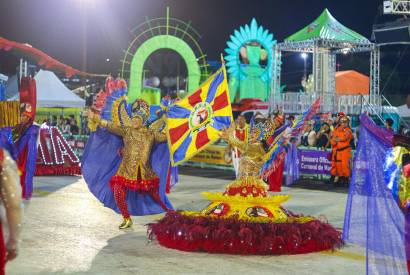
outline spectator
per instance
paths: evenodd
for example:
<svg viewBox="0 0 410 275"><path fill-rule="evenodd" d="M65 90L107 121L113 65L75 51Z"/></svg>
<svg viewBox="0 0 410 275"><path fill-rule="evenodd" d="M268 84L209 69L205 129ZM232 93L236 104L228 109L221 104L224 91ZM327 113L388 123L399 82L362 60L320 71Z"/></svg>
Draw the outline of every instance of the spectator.
<svg viewBox="0 0 410 275"><path fill-rule="evenodd" d="M65 120L63 116L60 116L58 124L59 129L60 129L62 132L65 125Z"/></svg>
<svg viewBox="0 0 410 275"><path fill-rule="evenodd" d="M53 115L51 121L50 126L57 126L57 116Z"/></svg>
<svg viewBox="0 0 410 275"><path fill-rule="evenodd" d="M307 139L310 129L311 131L310 125L307 125L304 133L301 137L300 144L300 145L304 146L308 146L308 142Z"/></svg>
<svg viewBox="0 0 410 275"><path fill-rule="evenodd" d="M322 126L316 136L317 140L317 141L316 145L318 149L320 149L324 150L330 147L330 134L331 136L330 125L326 122L325 121L322 125Z"/></svg>
<svg viewBox="0 0 410 275"><path fill-rule="evenodd" d="M308 145L308 135L311 130L311 128L310 124L307 124L303 135L301 137L300 145L305 146L307 147Z"/></svg>
<svg viewBox="0 0 410 275"><path fill-rule="evenodd" d="M72 119L70 123L70 131L72 135L78 135L79 133L79 128L75 119Z"/></svg>
<svg viewBox="0 0 410 275"><path fill-rule="evenodd" d="M308 146L310 147L314 147L316 144L316 131L314 129L315 121L312 120L310 123L311 125L311 130L309 131L307 139L308 139Z"/></svg>
<svg viewBox="0 0 410 275"><path fill-rule="evenodd" d="M65 134L69 134L67 135L71 134L70 131L70 119L67 118L66 117L65 122L62 129L62 133Z"/></svg>
<svg viewBox="0 0 410 275"><path fill-rule="evenodd" d="M394 122L391 118L387 118L385 122L385 125L386 129L392 132L394 132L394 131L393 127L392 129Z"/></svg>
<svg viewBox="0 0 410 275"><path fill-rule="evenodd" d="M306 127L305 133L303 135L301 139L301 145L304 146L315 146L316 142L316 133L313 128L314 122L310 121L309 121Z"/></svg>
<svg viewBox="0 0 410 275"><path fill-rule="evenodd" d="M332 132L334 129L334 122L332 118L328 118L330 119L326 119L328 120L326 121L330 128L330 132Z"/></svg>

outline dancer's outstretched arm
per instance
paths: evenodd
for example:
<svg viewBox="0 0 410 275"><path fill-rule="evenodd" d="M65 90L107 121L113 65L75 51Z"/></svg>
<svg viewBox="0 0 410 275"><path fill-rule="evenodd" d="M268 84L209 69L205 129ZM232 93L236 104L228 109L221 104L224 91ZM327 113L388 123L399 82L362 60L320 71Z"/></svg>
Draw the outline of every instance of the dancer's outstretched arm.
<svg viewBox="0 0 410 275"><path fill-rule="evenodd" d="M114 123L100 118L100 116L90 111L88 114L89 119L94 123L92 124L97 124L97 125L107 129L109 131L120 136L124 136L126 134L125 127L120 126L115 124Z"/></svg>
<svg viewBox="0 0 410 275"><path fill-rule="evenodd" d="M243 152L247 150L248 144L247 142L244 142L236 138L235 139L234 133L235 129L235 125L233 122L229 128L225 129L221 132L220 137L228 142L228 144L232 146L232 147L236 147Z"/></svg>
<svg viewBox="0 0 410 275"><path fill-rule="evenodd" d="M109 131L120 136L124 136L126 133L126 128L121 126L119 126L115 124L112 122L105 120L101 120L99 124L100 126L105 128Z"/></svg>

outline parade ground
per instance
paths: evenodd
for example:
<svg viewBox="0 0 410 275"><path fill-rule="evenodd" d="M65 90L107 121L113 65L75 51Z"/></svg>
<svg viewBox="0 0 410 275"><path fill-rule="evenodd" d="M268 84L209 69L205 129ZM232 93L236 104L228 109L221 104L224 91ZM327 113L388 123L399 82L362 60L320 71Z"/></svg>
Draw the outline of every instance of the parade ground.
<svg viewBox="0 0 410 275"><path fill-rule="evenodd" d="M25 215L20 254L18 258L7 265L7 274L311 274L365 274L365 251L361 248L349 245L340 250L302 255L282 256L243 256L201 253L189 253L168 249L160 246L156 241L148 242L146 224L158 219L163 215L133 217L134 226L121 232L118 227L122 217L105 207L88 191L87 186L81 177L34 177L35 190L33 198L25 204ZM347 189L334 189L324 184L305 182L290 188L283 188L283 193L291 195L291 199L283 205L296 213L302 213L317 216L324 215L335 228L342 228L347 194ZM199 210L206 206L208 202L200 196L202 191L221 192L233 177L230 172L183 168L178 185L173 189L169 197L176 209Z"/></svg>

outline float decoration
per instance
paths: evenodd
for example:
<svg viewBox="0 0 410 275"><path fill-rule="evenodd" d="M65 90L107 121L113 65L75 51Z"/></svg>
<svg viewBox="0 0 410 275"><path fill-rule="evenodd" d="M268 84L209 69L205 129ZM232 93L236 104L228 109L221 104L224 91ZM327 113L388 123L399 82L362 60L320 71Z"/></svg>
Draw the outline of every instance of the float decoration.
<svg viewBox="0 0 410 275"><path fill-rule="evenodd" d="M40 141L38 147L38 155L36 169L36 176L49 175L80 175L81 171L79 165L80 161L60 131L57 127L51 126L53 127L41 128L40 131Z"/></svg>
<svg viewBox="0 0 410 275"><path fill-rule="evenodd" d="M191 22L186 22L170 16L169 8L167 7L166 12L166 16L152 19L146 18L145 22L140 24L131 30L133 37L128 46L124 51L125 55L121 61L121 66L120 77L129 80L128 97L130 102L134 101L138 98L144 99L151 105L159 105L161 96L158 90L143 86L144 66L145 62L155 51L163 49L169 49L175 51L181 56L185 63L187 68L187 90L191 91L200 85L201 82L209 77L208 64L206 60L206 55L198 43L202 36L191 26Z"/></svg>
<svg viewBox="0 0 410 275"><path fill-rule="evenodd" d="M241 26L239 30L235 30L233 35L230 36L230 41L226 42L228 47L224 51L228 54L225 56L227 69L230 77L230 86L231 102L235 97L239 100L243 98L259 98L266 101L270 90L270 83L272 78L273 56L273 48L276 44L276 40L273 40L273 35L269 31L258 25L256 19L253 18L250 25ZM259 64L260 60L266 60L267 64L264 68ZM244 60L247 64L243 64L240 57ZM239 89L239 96L237 94Z"/></svg>
<svg viewBox="0 0 410 275"><path fill-rule="evenodd" d="M273 255L298 254L337 249L342 246L341 233L335 229L326 221L317 219L313 217L297 215L281 207L280 203L288 200L289 196L285 195L269 196L264 185L258 184L258 180L253 181L251 177L247 183L237 181L232 184L228 185L224 193L202 193L206 197L212 201L202 212L168 212L165 217L156 223L149 224L149 239L156 238L160 244L166 247L186 251L202 251L211 253Z"/></svg>

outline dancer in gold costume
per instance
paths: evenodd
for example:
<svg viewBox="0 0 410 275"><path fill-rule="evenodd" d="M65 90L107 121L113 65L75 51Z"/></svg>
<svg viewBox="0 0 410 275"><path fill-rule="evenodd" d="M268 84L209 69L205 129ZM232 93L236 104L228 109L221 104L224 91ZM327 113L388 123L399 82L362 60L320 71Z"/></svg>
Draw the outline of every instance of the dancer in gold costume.
<svg viewBox="0 0 410 275"><path fill-rule="evenodd" d="M159 173L165 172L165 178L162 182L152 166L152 153L155 145L162 144L162 151L167 151L166 135L163 131L164 122L161 118L148 126L148 120L150 116L150 106L143 100L139 99L134 102L127 112L125 99L116 93L125 89L125 81L118 82L105 103L106 107L112 101L110 121L93 112L89 112L89 125L92 130L97 131L89 141L90 147L101 145L97 148L86 148L87 153L83 159L83 173L91 191L107 206L121 213L124 219L119 228L124 229L133 225L129 214L138 215L143 215L159 213L173 208L165 195L165 189L169 189L169 156L167 163L166 152L160 152L155 163L160 169ZM114 152L109 152L109 156L118 153L119 157L113 162L102 162L106 152L97 152L112 144L99 139L103 135L115 138L121 142L121 146L114 146ZM96 166L105 165L111 177L104 172L102 177L95 177L92 170ZM105 115L104 109L100 114ZM112 196L116 203L113 204ZM89 153L95 153L91 157ZM109 184L110 190L106 189ZM104 129L108 130L109 134Z"/></svg>
<svg viewBox="0 0 410 275"><path fill-rule="evenodd" d="M156 238L160 244L166 247L187 251L204 251L212 253L245 254L298 254L338 248L343 244L340 232L326 222L310 216L296 215L282 207L281 204L289 199L289 195L268 195L267 186L262 179L261 169L271 157L271 149L265 150L266 138L265 132L273 130L267 128L265 123L250 127L249 142L239 141L234 135L235 124L222 133L221 137L240 150L241 154L238 178L227 186L224 192L213 193L204 191L203 195L211 202L206 208L199 212L184 211L180 212L168 212L165 217L155 223L149 225L150 239ZM286 145L282 138L280 143L275 140L272 150ZM280 135L286 139L287 131ZM304 119L299 119L301 125Z"/></svg>

